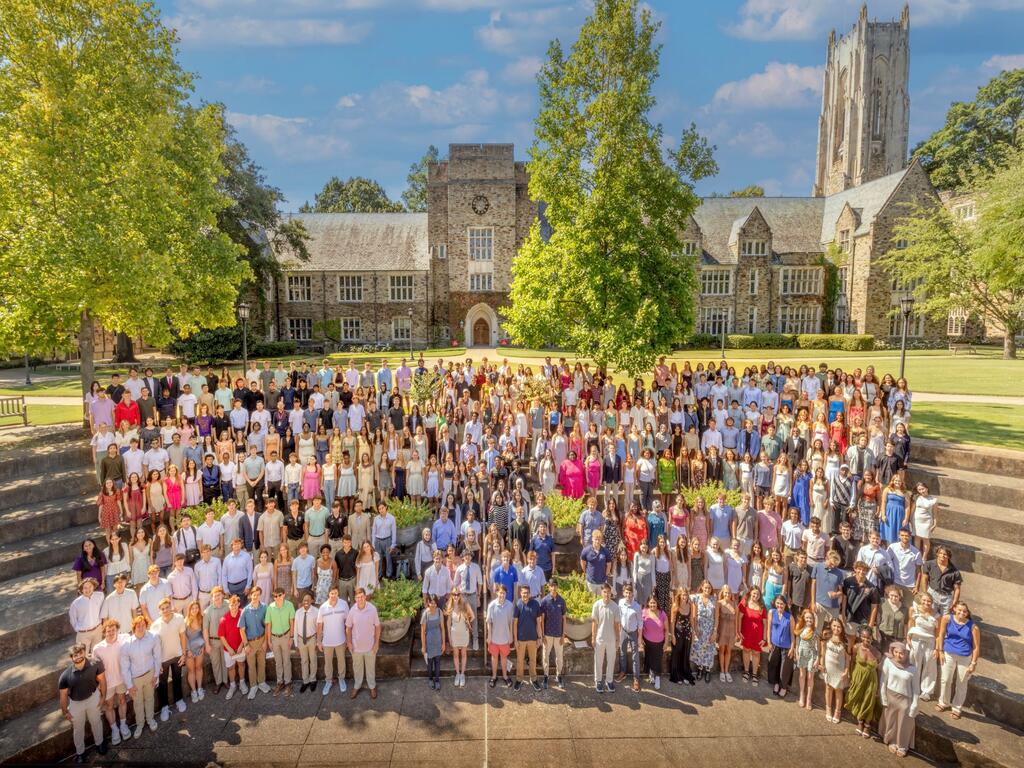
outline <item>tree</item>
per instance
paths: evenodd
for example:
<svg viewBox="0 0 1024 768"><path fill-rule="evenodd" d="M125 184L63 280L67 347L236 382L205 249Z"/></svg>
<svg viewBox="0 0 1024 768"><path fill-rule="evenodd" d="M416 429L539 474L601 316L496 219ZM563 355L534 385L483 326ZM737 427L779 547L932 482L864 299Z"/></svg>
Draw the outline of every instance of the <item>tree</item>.
<svg viewBox="0 0 1024 768"><path fill-rule="evenodd" d="M708 197L715 198L720 198L725 197L732 198L761 197L765 196L765 191L763 187L759 185L753 184L741 189L731 191L725 195L715 192Z"/></svg>
<svg viewBox="0 0 1024 768"><path fill-rule="evenodd" d="M954 310L976 312L995 322L1004 332L1004 359L1016 359L1015 336L1024 333L1024 262L1018 257L1024 250L1024 152L1015 151L1007 155L1008 166L980 178L976 187L975 221L962 220L942 205L913 206L909 214L897 222L893 237L907 241L907 248L888 251L882 259L883 266L899 283L921 282L915 293L915 310L942 321Z"/></svg>
<svg viewBox="0 0 1024 768"><path fill-rule="evenodd" d="M402 205L389 199L385 191L378 182L364 177L352 177L344 181L335 176L328 181L320 192L316 194L313 205L304 202L299 211L306 213L376 213L399 212L403 210Z"/></svg>
<svg viewBox="0 0 1024 768"><path fill-rule="evenodd" d="M407 189L403 192L402 197L406 210L412 212L427 212L427 190L428 168L431 163L437 163L440 159L438 148L431 144L421 159L417 162L411 165L407 179Z"/></svg>
<svg viewBox="0 0 1024 768"><path fill-rule="evenodd" d="M647 117L656 102L650 90L658 72L660 49L653 41L659 26L636 0L597 0L567 57L557 39L549 46L548 59L538 75L541 105L528 162L531 199L544 201L552 233L546 241L537 221L512 264L511 306L506 312L506 327L514 342L532 346L554 344L634 374L650 367L657 354L668 351L693 328L696 287L695 262L682 256L681 230L699 203L690 182L717 171L710 148L692 125L684 131L676 151L664 152L662 128Z"/></svg>
<svg viewBox="0 0 1024 768"><path fill-rule="evenodd" d="M954 102L948 110L945 125L914 149L913 156L920 159L934 186L941 189L950 189L970 186L974 178L1005 165L1012 150L1024 147L1024 68L1003 72L979 89L974 102Z"/></svg>
<svg viewBox="0 0 1024 768"><path fill-rule="evenodd" d="M191 77L174 61L175 34L162 26L153 6L124 0L6 0L0 21L0 177L0 345L8 350L68 348L77 334L83 392L94 375L93 334L96 325L163 343L170 343L172 326L187 334L202 328L233 324L237 285L251 274L234 243L217 228L217 215L229 202L217 188L224 135L220 111L214 106L190 107Z"/></svg>

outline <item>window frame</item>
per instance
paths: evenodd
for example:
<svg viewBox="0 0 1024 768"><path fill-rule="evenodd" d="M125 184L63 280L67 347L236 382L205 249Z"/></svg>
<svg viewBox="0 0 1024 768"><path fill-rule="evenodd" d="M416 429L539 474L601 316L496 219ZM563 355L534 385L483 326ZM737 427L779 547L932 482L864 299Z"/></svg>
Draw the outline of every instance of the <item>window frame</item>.
<svg viewBox="0 0 1024 768"><path fill-rule="evenodd" d="M363 339L362 317L348 316L339 318L340 333L342 342L348 342L359 341ZM354 326L350 329L346 329L346 322ZM351 333L354 328L355 333Z"/></svg>
<svg viewBox="0 0 1024 768"><path fill-rule="evenodd" d="M778 333L795 334L815 334L820 333L821 324L821 306L817 304L789 304L780 306L778 312Z"/></svg>
<svg viewBox="0 0 1024 768"><path fill-rule="evenodd" d="M468 275L468 290L472 293L486 293L494 291L493 284L493 271L480 271L478 272L470 272ZM487 285L474 287L474 279L487 283Z"/></svg>
<svg viewBox="0 0 1024 768"><path fill-rule="evenodd" d="M409 342L412 338L412 319L407 316L394 316L391 323L392 329L392 342Z"/></svg>
<svg viewBox="0 0 1024 768"><path fill-rule="evenodd" d="M338 275L337 286L337 291L338 303L363 303L365 287L362 274L342 274ZM343 285L343 281L351 281L358 284ZM346 298L346 295L357 295L357 298Z"/></svg>
<svg viewBox="0 0 1024 768"><path fill-rule="evenodd" d="M393 274L389 276L389 301L392 303L409 303L415 300L415 276L410 274ZM402 281L400 284L395 281ZM408 281L407 285L404 281Z"/></svg>
<svg viewBox="0 0 1024 768"><path fill-rule="evenodd" d="M289 303L312 303L312 276L300 274L298 275L290 274L286 276L286 295ZM295 298L295 295L305 296L303 298Z"/></svg>
<svg viewBox="0 0 1024 768"><path fill-rule="evenodd" d="M781 296L820 296L822 292L822 268L815 266L787 266L780 268L779 283L779 291Z"/></svg>
<svg viewBox="0 0 1024 768"><path fill-rule="evenodd" d="M764 256L768 254L768 243L767 239L742 239L740 245L740 256Z"/></svg>
<svg viewBox="0 0 1024 768"><path fill-rule="evenodd" d="M287 322L289 340L296 341L312 341L312 328L313 322L311 318L304 318L288 317ZM305 332L305 336L297 334L297 329L301 326Z"/></svg>
<svg viewBox="0 0 1024 768"><path fill-rule="evenodd" d="M494 242L495 238L494 227L470 226L467 230L467 260L471 262L481 262L494 263Z"/></svg>
<svg viewBox="0 0 1024 768"><path fill-rule="evenodd" d="M734 283L734 270L727 268L706 268L700 270L699 278L700 282L700 296L713 297L732 296L735 290ZM707 289L713 287L718 286L724 282L724 290L718 291L708 291Z"/></svg>

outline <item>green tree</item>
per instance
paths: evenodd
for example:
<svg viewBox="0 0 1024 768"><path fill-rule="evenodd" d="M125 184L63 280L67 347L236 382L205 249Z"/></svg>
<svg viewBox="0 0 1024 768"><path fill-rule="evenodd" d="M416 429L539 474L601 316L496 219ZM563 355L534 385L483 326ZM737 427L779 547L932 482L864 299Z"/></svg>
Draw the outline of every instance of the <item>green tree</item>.
<svg viewBox="0 0 1024 768"><path fill-rule="evenodd" d="M954 102L948 110L945 125L914 149L913 156L920 159L933 184L940 189L950 189L970 186L973 179L1005 164L1013 149L1024 147L1024 68L1003 72L979 89L973 102Z"/></svg>
<svg viewBox="0 0 1024 768"><path fill-rule="evenodd" d="M765 196L765 191L763 187L759 185L753 184L741 189L731 191L724 195L720 193L714 192L708 196L712 198L720 198L724 197L733 198L756 197L761 197Z"/></svg>
<svg viewBox="0 0 1024 768"><path fill-rule="evenodd" d="M152 5L120 0L5 0L0 18L0 234L0 346L13 350L69 347L77 333L83 391L94 377L93 334L95 324L163 343L170 342L170 327L187 334L202 328L233 324L237 285L251 274L234 243L217 228L217 215L229 202L217 187L224 136L220 111L214 106L190 107L191 77L175 62L173 32L163 27Z"/></svg>
<svg viewBox="0 0 1024 768"><path fill-rule="evenodd" d="M655 102L651 89L658 74L660 47L653 42L659 26L636 0L598 0L567 57L557 39L549 46L548 59L538 75L541 105L529 158L531 199L544 201L552 232L546 241L537 221L512 264L511 306L506 313L506 327L514 342L532 346L554 344L634 374L650 367L657 354L667 351L693 328L696 285L694 260L681 257L681 229L699 203L690 182L717 171L711 149L691 125L684 131L676 151L664 152L662 128L648 119Z"/></svg>
<svg viewBox="0 0 1024 768"><path fill-rule="evenodd" d="M962 220L942 205L916 206L896 223L894 238L907 240L907 248L888 251L883 258L883 267L900 282L922 281L915 293L915 310L942 322L952 310L967 310L994 320L1004 333L1004 359L1016 358L1015 336L1024 333L1024 262L1018 256L1024 252L1024 152L1015 151L1007 156L1008 166L979 178L976 188L976 218L972 221Z"/></svg>
<svg viewBox="0 0 1024 768"><path fill-rule="evenodd" d="M438 163L440 156L437 147L431 144L421 159L417 162L411 165L407 179L407 189L403 192L402 197L406 210L412 212L427 212L427 190L428 168L431 163Z"/></svg>
<svg viewBox="0 0 1024 768"><path fill-rule="evenodd" d="M375 213L398 212L403 210L401 203L390 200L382 186L376 181L363 177L351 177L344 181L335 176L328 180L321 191L316 194L312 206L307 202L300 207L300 211L306 213Z"/></svg>

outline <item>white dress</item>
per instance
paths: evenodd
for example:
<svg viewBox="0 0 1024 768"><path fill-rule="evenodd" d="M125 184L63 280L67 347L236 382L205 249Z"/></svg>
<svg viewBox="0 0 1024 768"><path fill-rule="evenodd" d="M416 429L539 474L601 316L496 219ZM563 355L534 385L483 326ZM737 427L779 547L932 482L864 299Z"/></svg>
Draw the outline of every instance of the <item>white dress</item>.
<svg viewBox="0 0 1024 768"><path fill-rule="evenodd" d="M440 482L438 469L431 469L427 471L426 496L432 499L439 498L440 494Z"/></svg>
<svg viewBox="0 0 1024 768"><path fill-rule="evenodd" d="M370 596L378 586L377 571L377 566L380 559L379 555L375 551L373 561L365 562L357 562L356 566L357 570L356 587L363 587Z"/></svg>
<svg viewBox="0 0 1024 768"><path fill-rule="evenodd" d="M355 473L353 467L339 466L339 474L337 495L342 498L352 497L356 495L357 491L357 487Z"/></svg>
<svg viewBox="0 0 1024 768"><path fill-rule="evenodd" d="M776 468L773 489L773 495L787 498L790 494L790 470L780 471Z"/></svg>
<svg viewBox="0 0 1024 768"><path fill-rule="evenodd" d="M937 502L937 498L933 496L920 496L916 500L912 517L912 529L915 536L923 538L930 538L935 526L935 521L934 508Z"/></svg>
<svg viewBox="0 0 1024 768"><path fill-rule="evenodd" d="M423 465L421 461L410 461L407 466L406 488L407 492L410 496L424 496Z"/></svg>

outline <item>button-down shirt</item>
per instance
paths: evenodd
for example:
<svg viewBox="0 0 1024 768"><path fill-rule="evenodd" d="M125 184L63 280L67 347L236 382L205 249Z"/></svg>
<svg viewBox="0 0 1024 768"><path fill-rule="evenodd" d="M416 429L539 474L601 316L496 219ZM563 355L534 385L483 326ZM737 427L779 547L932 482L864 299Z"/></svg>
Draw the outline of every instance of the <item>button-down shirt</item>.
<svg viewBox="0 0 1024 768"><path fill-rule="evenodd" d="M448 544L455 545L457 540L457 535L454 523L449 519L445 520L439 519L434 522L432 529L432 537L437 549L446 550Z"/></svg>
<svg viewBox="0 0 1024 768"><path fill-rule="evenodd" d="M101 623L101 612L104 600L104 595L96 589L88 598L82 593L74 599L69 610L69 618L72 628L78 633L96 628Z"/></svg>
<svg viewBox="0 0 1024 768"><path fill-rule="evenodd" d="M422 592L425 595L432 595L438 597L442 597L448 595L452 590L452 582L451 573L442 563L440 567L433 565L423 573Z"/></svg>
<svg viewBox="0 0 1024 768"><path fill-rule="evenodd" d="M134 590L126 589L121 593L113 592L105 597L100 613L101 620L114 619L119 623L121 630L130 631L132 620L138 615L139 599Z"/></svg>
<svg viewBox="0 0 1024 768"><path fill-rule="evenodd" d="M520 574L520 587L524 584L528 586L530 590L530 596L534 598L538 597L542 591L546 582L543 571L539 565L532 566L528 565L521 569Z"/></svg>
<svg viewBox="0 0 1024 768"><path fill-rule="evenodd" d="M196 600L198 593L198 588L195 575L191 568L182 568L182 570L173 570L168 576L167 581L170 587L172 598L180 600L185 599Z"/></svg>
<svg viewBox="0 0 1024 768"><path fill-rule="evenodd" d="M474 594L480 591L482 584L482 572L478 564L471 561L468 565L465 563L460 564L456 569L453 584L453 590L456 586L463 595L470 594Z"/></svg>
<svg viewBox="0 0 1024 768"><path fill-rule="evenodd" d="M245 632L246 640L251 642L265 635L266 615L267 606L259 603L254 607L250 602L241 611L239 619L239 628Z"/></svg>
<svg viewBox="0 0 1024 768"><path fill-rule="evenodd" d="M888 549L889 557L893 572L893 580L895 584L902 587L911 588L916 584L918 570L923 563L920 551L911 544L905 550L901 542L897 541L891 544Z"/></svg>
<svg viewBox="0 0 1024 768"><path fill-rule="evenodd" d="M352 631L352 652L357 653L369 653L373 650L376 628L381 625L376 607L368 601L364 608L360 609L357 604L351 607L346 618L346 628Z"/></svg>
<svg viewBox="0 0 1024 768"><path fill-rule="evenodd" d="M592 513L589 509L585 509L581 514L578 523L582 527L583 539L584 542L590 542L592 532L600 529L603 533L605 521L600 511L595 509Z"/></svg>
<svg viewBox="0 0 1024 768"><path fill-rule="evenodd" d="M132 688L134 679L142 676L149 672L153 672L154 680L158 678L161 666L161 645L160 640L154 633L146 631L141 638L132 633L131 638L120 648L120 663L121 673L126 685Z"/></svg>
<svg viewBox="0 0 1024 768"><path fill-rule="evenodd" d="M222 569L222 587L227 592L229 585L244 582L246 590L251 586L253 563L251 555L243 549L239 554L230 553L224 558Z"/></svg>
<svg viewBox="0 0 1024 768"><path fill-rule="evenodd" d="M144 607L151 621L159 617L160 613L159 606L160 601L166 597L171 597L171 592L170 587L166 580L159 578L156 584L148 582L141 588L139 595L140 604Z"/></svg>
<svg viewBox="0 0 1024 768"><path fill-rule="evenodd" d="M620 617L620 622L622 630L630 633L635 632L639 629L641 620L641 606L636 601L628 602L624 597L618 601Z"/></svg>
<svg viewBox="0 0 1024 768"><path fill-rule="evenodd" d="M294 625L293 640L298 646L316 638L317 630L318 613L319 609L312 605L308 608L300 607L294 611Z"/></svg>
<svg viewBox="0 0 1024 768"><path fill-rule="evenodd" d="M397 527L395 517L390 512L383 516L378 515L373 518L372 527L372 535L374 539L390 539L393 545L397 538Z"/></svg>
<svg viewBox="0 0 1024 768"><path fill-rule="evenodd" d="M200 560L194 564L194 572L196 579L198 593L209 594L215 586L221 585L222 581L222 567L220 559L216 557L212 557L208 560Z"/></svg>
<svg viewBox="0 0 1024 768"><path fill-rule="evenodd" d="M224 526L219 520L215 520L212 524L207 524L204 520L204 523L198 526L196 530L200 543L206 544L215 549L221 546L221 540L224 535Z"/></svg>
<svg viewBox="0 0 1024 768"><path fill-rule="evenodd" d="M322 643L323 647L337 647L345 644L345 622L350 608L345 600L339 599L335 605L331 605L329 601L321 605L316 617L316 625L323 625ZM297 619L296 624L297 633L301 625Z"/></svg>

